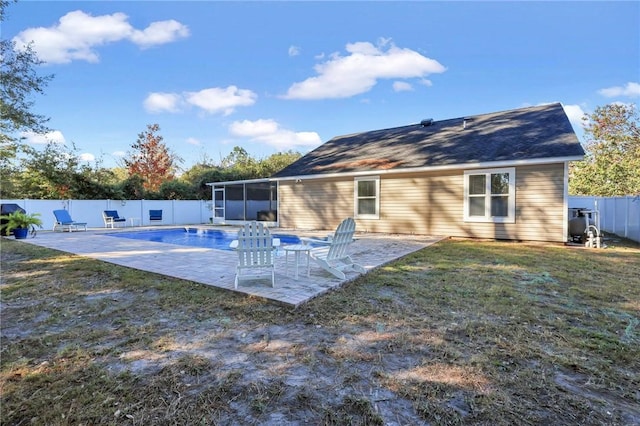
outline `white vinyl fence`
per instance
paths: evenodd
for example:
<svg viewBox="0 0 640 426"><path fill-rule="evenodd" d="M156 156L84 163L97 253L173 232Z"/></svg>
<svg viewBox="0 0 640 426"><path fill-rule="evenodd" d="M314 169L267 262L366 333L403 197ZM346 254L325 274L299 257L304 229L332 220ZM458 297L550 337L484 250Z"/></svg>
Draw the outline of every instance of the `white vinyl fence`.
<svg viewBox="0 0 640 426"><path fill-rule="evenodd" d="M569 208L584 208L590 210L594 210L599 212L599 224L595 223L602 231L612 233L640 243L640 196L613 197L569 196Z"/></svg>
<svg viewBox="0 0 640 426"><path fill-rule="evenodd" d="M102 210L117 210L120 216L127 218L127 226L132 218L136 225L149 225L149 209L163 209L163 225L186 225L210 223L212 215L212 202L207 200L51 200L12 199L0 200L2 204L15 203L30 213L40 213L44 229L52 229L55 220L52 210L67 209L74 221L87 222L89 227L104 227L102 216ZM640 196L616 197L608 197L570 196L568 208L581 208L600 211L597 226L603 231L616 234L640 243Z"/></svg>
<svg viewBox="0 0 640 426"><path fill-rule="evenodd" d="M10 200L0 200L0 204L17 204L29 213L40 213L44 229L52 229L55 222L53 211L60 209L67 209L74 221L87 223L89 228L105 227L102 215L103 210L117 210L119 215L127 219L127 226L133 223L137 225L150 225L149 216L149 210L160 208L163 212L162 225L188 225L209 223L212 215L212 201L201 200L55 200L8 199Z"/></svg>

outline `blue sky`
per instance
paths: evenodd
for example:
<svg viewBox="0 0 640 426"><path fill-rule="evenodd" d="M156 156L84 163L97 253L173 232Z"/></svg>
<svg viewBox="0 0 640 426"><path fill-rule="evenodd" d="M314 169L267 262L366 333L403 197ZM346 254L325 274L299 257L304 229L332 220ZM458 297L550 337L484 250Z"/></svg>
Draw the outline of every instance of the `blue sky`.
<svg viewBox="0 0 640 426"><path fill-rule="evenodd" d="M185 170L205 158L217 162L238 145L259 159L288 148L305 153L335 136L417 123L426 118L445 119L561 101L581 138L580 116L610 102L636 103L640 95L640 2L356 2L78 1L21 1L9 6L1 37L14 39L19 46L30 41L45 65L38 67L39 74L55 74L42 96L34 96L34 111L51 118L48 124L53 131L46 136L25 134L30 144L42 144L47 140L69 144L74 143L86 161L101 159L105 167L114 167L149 124L157 123L168 147L184 159Z"/></svg>

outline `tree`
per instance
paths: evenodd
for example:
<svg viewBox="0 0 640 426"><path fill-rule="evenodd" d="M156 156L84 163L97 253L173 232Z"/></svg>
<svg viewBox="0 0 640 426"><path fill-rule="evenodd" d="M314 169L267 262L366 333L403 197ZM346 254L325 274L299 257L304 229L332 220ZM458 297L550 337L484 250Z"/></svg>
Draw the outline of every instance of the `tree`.
<svg viewBox="0 0 640 426"><path fill-rule="evenodd" d="M128 157L123 160L130 176L138 176L142 178L143 187L146 191L157 192L163 182L173 180L177 171L177 165L183 160L171 151L163 142L163 137L158 134L160 128L158 124L152 125L147 125L147 131L139 134L137 141L131 146L133 151L128 153Z"/></svg>
<svg viewBox="0 0 640 426"><path fill-rule="evenodd" d="M120 198L113 173L107 169L100 167L100 161L96 164L95 168L79 160L78 151L73 143L70 148L64 145L49 142L43 149L38 149L28 146L24 146L25 155L19 159L20 168L15 174L15 187L7 195L14 195L7 198L63 199L73 198L84 199Z"/></svg>
<svg viewBox="0 0 640 426"><path fill-rule="evenodd" d="M120 192L123 199L141 199L146 198L146 192L144 188L144 183L142 177L136 174L130 176L122 182L119 186Z"/></svg>
<svg viewBox="0 0 640 426"><path fill-rule="evenodd" d="M261 177L258 171L258 162L253 158L250 155L243 147L235 146L229 155L223 159L221 165L227 173L227 180L234 180L249 179Z"/></svg>
<svg viewBox="0 0 640 426"><path fill-rule="evenodd" d="M169 200L188 200L197 199L198 195L193 185L185 181L178 179L175 180L164 182L160 187L157 193L158 199Z"/></svg>
<svg viewBox="0 0 640 426"><path fill-rule="evenodd" d="M46 133L49 129L45 126L48 120L45 116L36 114L32 110L34 103L30 96L38 93L42 94L44 88L54 75L40 76L36 73L35 68L42 63L38 58L31 44L24 49L17 49L13 41L1 39L0 44L0 185L2 192L2 197L11 196L16 186L16 174L18 173L17 160L19 154L25 147L20 138L19 133L23 132ZM4 22L9 2L2 0L0 4L0 22Z"/></svg>
<svg viewBox="0 0 640 426"><path fill-rule="evenodd" d="M270 176L278 172L302 157L301 153L290 150L285 152L281 152L273 154L261 162L261 174L265 177Z"/></svg>
<svg viewBox="0 0 640 426"><path fill-rule="evenodd" d="M186 170L180 179L192 185L198 199L211 199L211 189L207 183L260 178L267 178L300 158L301 154L293 151L289 151L273 154L265 159L259 160L252 158L245 149L237 146L232 149L231 153L222 159L220 165L215 165L206 159Z"/></svg>
<svg viewBox="0 0 640 426"><path fill-rule="evenodd" d="M222 160L222 167L229 171L228 175L232 178L230 180L265 178L270 176L300 158L301 154L293 151L289 151L273 154L265 159L257 160L251 157L246 150L240 147L236 146L229 155Z"/></svg>
<svg viewBox="0 0 640 426"><path fill-rule="evenodd" d="M185 171L180 178L181 180L190 184L193 189L195 198L198 199L211 199L211 189L206 183L219 182L228 180L224 169L218 166L206 163L198 163Z"/></svg>
<svg viewBox="0 0 640 426"><path fill-rule="evenodd" d="M49 119L41 115L36 114L31 111L34 104L30 97L36 93L42 94L44 88L54 75L40 76L36 73L35 68L43 63L38 57L31 43L22 49L17 49L14 41L2 39L0 43L0 82L0 127L2 131L2 138L4 143L5 138L14 139L8 134L19 131L31 131L37 133L43 133L49 130L45 124ZM5 9L9 2L5 1L0 1L0 21L4 22L5 16Z"/></svg>
<svg viewBox="0 0 640 426"><path fill-rule="evenodd" d="M570 181L569 190L571 194L580 195L609 196L640 195L640 118L636 105L610 104L596 109L590 116L586 116L585 136L586 140L585 146L586 156L584 161L572 163L570 167Z"/></svg>

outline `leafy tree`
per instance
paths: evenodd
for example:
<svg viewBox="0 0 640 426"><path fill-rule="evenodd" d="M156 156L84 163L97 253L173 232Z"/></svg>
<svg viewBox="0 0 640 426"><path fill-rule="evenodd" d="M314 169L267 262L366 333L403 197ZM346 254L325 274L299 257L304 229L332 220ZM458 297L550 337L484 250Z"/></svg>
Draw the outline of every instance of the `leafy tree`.
<svg viewBox="0 0 640 426"><path fill-rule="evenodd" d="M230 154L228 155L222 160L221 165L223 168L242 167L246 167L250 165L255 162L244 148L235 145Z"/></svg>
<svg viewBox="0 0 640 426"><path fill-rule="evenodd" d="M2 83L0 87L0 125L3 140L7 138L12 139L9 133L20 131L31 131L37 133L43 133L49 130L45 124L48 120L45 116L36 114L31 111L34 102L30 97L36 93L43 94L46 86L54 75L40 76L36 73L35 67L44 63L37 56L32 44L27 45L24 49L17 49L14 41L1 39L0 45L0 78ZM6 1L0 1L0 15L4 21Z"/></svg>
<svg viewBox="0 0 640 426"><path fill-rule="evenodd" d="M157 193L159 199L170 200L180 200L197 199L197 194L194 186L189 183L188 182L176 179L171 181L164 182Z"/></svg>
<svg viewBox="0 0 640 426"><path fill-rule="evenodd" d="M122 199L142 199L147 198L143 179L140 175L135 174L130 176L119 185L120 194L122 195Z"/></svg>
<svg viewBox="0 0 640 426"><path fill-rule="evenodd" d="M257 160L253 158L242 148L236 146L228 156L223 159L222 166L228 170L228 175L233 178L227 180L263 178L268 177L300 158L301 154L296 152L290 151L274 154L262 160Z"/></svg>
<svg viewBox="0 0 640 426"><path fill-rule="evenodd" d="M61 144L49 143L41 150L28 146L24 147L25 155L21 157L19 171L15 173L16 180L14 190L19 197L46 199L66 199L70 198L85 199L120 198L116 186L112 184L114 178L111 171L100 167L100 161L94 168L85 163L80 162L77 149L73 143L71 148Z"/></svg>
<svg viewBox="0 0 640 426"><path fill-rule="evenodd" d="M18 157L26 146L19 137L19 132L45 133L49 129L45 126L48 119L42 115L35 114L32 110L34 103L31 96L35 94L40 94L54 75L40 76L36 73L35 68L42 63L38 58L31 45L21 50L17 49L13 41L0 39L0 189L3 198L15 196L20 194L16 194L18 174ZM2 0L0 4L0 22L5 22L6 8L10 2Z"/></svg>
<svg viewBox="0 0 640 426"><path fill-rule="evenodd" d="M267 177L273 175L287 166L301 158L302 154L298 152L290 151L276 153L270 156L261 162L261 173L260 173L263 177Z"/></svg>
<svg viewBox="0 0 640 426"><path fill-rule="evenodd" d="M232 180L251 179L260 177L258 161L251 157L245 149L236 145L229 155L222 160L221 165L223 169L225 169L227 176L225 180Z"/></svg>
<svg viewBox="0 0 640 426"><path fill-rule="evenodd" d="M71 150L60 144L50 143L41 150L28 146L24 147L26 155L20 160L21 168L18 178L20 192L24 193L25 197L45 199L65 199L72 198L72 188L74 180L74 175L78 166L78 160Z"/></svg>
<svg viewBox="0 0 640 426"><path fill-rule="evenodd" d="M223 158L220 165L214 165L207 162L200 162L189 169L181 176L181 180L188 182L193 186L198 199L211 199L211 188L206 184L208 183L259 178L267 178L288 165L300 158L301 154L297 152L290 151L274 154L262 160L258 160L250 156L246 150L240 147L235 146L229 155Z"/></svg>
<svg viewBox="0 0 640 426"><path fill-rule="evenodd" d="M147 131L139 134L137 142L130 147L134 150L128 153L128 157L123 160L130 176L140 176L142 179L143 186L146 191L154 192L158 190L163 182L173 180L176 173L178 164L183 160L171 151L163 142L163 137L158 134L160 128L158 124L152 125L147 125Z"/></svg>
<svg viewBox="0 0 640 426"><path fill-rule="evenodd" d="M74 175L73 198L84 199L120 199L124 198L118 186L119 181L112 169L107 169L102 166L102 160L98 159L93 167L86 163L80 164Z"/></svg>
<svg viewBox="0 0 640 426"><path fill-rule="evenodd" d="M227 180L226 170L221 167L204 163L200 163L194 165L183 174L180 179L190 185L194 192L194 197L197 199L211 199L211 188L206 184L212 182L219 182Z"/></svg>
<svg viewBox="0 0 640 426"><path fill-rule="evenodd" d="M596 109L590 116L586 116L585 136L586 140L585 146L586 156L584 161L572 163L570 167L570 181L569 190L571 194L580 195L611 196L640 195L640 119L636 105L610 104Z"/></svg>

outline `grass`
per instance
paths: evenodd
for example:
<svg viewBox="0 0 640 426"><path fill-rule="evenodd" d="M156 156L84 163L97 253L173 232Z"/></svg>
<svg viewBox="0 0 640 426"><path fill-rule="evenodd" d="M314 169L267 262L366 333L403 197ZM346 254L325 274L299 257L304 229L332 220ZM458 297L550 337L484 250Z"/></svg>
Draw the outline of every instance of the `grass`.
<svg viewBox="0 0 640 426"><path fill-rule="evenodd" d="M1 423L63 425L96 424L270 424L371 425L396 424L640 424L640 247L620 241L601 251L552 246L449 240L407 256L295 310L210 287L3 239L1 255L2 327L0 362Z"/></svg>

